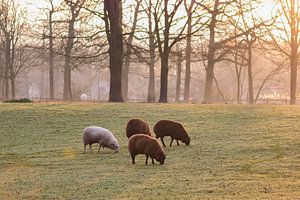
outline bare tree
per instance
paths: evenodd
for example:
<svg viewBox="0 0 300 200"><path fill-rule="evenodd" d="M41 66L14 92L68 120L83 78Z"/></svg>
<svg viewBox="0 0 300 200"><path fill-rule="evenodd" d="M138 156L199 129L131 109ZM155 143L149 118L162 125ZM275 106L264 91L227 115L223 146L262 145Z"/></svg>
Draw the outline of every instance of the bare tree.
<svg viewBox="0 0 300 200"><path fill-rule="evenodd" d="M104 17L106 29L107 38L109 42L109 51L110 67L109 65L110 71L110 87L109 102L123 102L122 93L122 74L123 52L123 45L122 22L122 4L121 0L104 0Z"/></svg>
<svg viewBox="0 0 300 200"><path fill-rule="evenodd" d="M54 23L53 19L53 15L56 11L53 1L54 0L48 0L50 4L50 7L48 11L48 24L49 36L48 34L49 42L49 95L50 99L54 99L54 46L53 27L53 23Z"/></svg>
<svg viewBox="0 0 300 200"><path fill-rule="evenodd" d="M71 87L72 83L71 81L72 63L71 65L72 51L74 46L75 32L75 23L78 19L81 9L85 2L85 0L76 0L75 2L71 1L65 0L69 8L70 15L70 19L68 19L68 29L67 38L64 55L64 78L63 99L66 100L71 100L72 98L72 91Z"/></svg>
<svg viewBox="0 0 300 200"><path fill-rule="evenodd" d="M187 29L186 48L186 52L185 57L186 62L185 75L184 94L184 101L186 102L189 100L190 90L191 69L191 58L192 50L191 46L192 32L192 13L193 7L195 4L195 0L191 0L191 2L189 6L188 7L186 0L185 3L185 7L187 14L188 18L187 25Z"/></svg>
<svg viewBox="0 0 300 200"><path fill-rule="evenodd" d="M127 37L125 56L124 67L122 73L122 91L123 99L126 100L127 100L128 96L128 77L130 64L131 58L133 41L138 19L138 15L140 11L140 6L142 2L142 0L136 0L135 10L134 11L133 16L133 20L132 25L128 38Z"/></svg>
<svg viewBox="0 0 300 200"><path fill-rule="evenodd" d="M32 59L32 54L28 54L28 50L24 42L25 33L28 28L26 20L26 10L20 8L14 1L10 1L2 0L0 3L2 13L0 16L0 29L3 34L2 43L4 50L5 69L4 76L5 82L4 95L6 99L9 98L9 85L11 88L11 99L15 99L16 89L15 81L18 74L22 72L24 69L30 66L26 64ZM10 84L8 83L10 79Z"/></svg>
<svg viewBox="0 0 300 200"><path fill-rule="evenodd" d="M49 75L49 95L50 99L54 99L55 92L54 87L55 78L54 65L55 52L54 45L55 33L54 26L56 22L61 23L65 22L61 19L57 21L54 18L54 14L60 12L59 7L60 6L55 5L55 1L53 0L46 0L47 3L49 3L46 8L41 8L42 12L42 13L46 15L46 19L42 20L43 22L42 26L44 30L42 34L43 43L43 47L44 51L49 50L48 58L46 59L49 65L48 69ZM49 40L49 44L46 44L45 40ZM62 3L58 4L62 6ZM41 30L41 27L37 28Z"/></svg>
<svg viewBox="0 0 300 200"><path fill-rule="evenodd" d="M161 78L160 93L159 102L167 102L168 92L168 87L169 55L171 51L173 46L178 42L186 38L186 34L184 34L188 21L185 17L179 14L179 9L183 7L184 0L170 1L172 0L161 0L156 2L153 13L154 17L155 27L155 32L158 46L158 50L161 61ZM178 24L184 24L180 27L178 27ZM196 20L198 21L194 23L200 23L200 20ZM192 14L196 10L196 6L193 11ZM197 29L195 32L199 31Z"/></svg>
<svg viewBox="0 0 300 200"><path fill-rule="evenodd" d="M149 77L148 92L147 101L150 102L155 102L155 56L155 51L156 47L155 42L155 34L153 30L153 23L151 9L152 11L152 0L149 0L148 13L147 11L148 18L148 22L149 40L149 52L150 56L149 61Z"/></svg>
<svg viewBox="0 0 300 200"><path fill-rule="evenodd" d="M180 101L180 97L181 81L182 64L183 59L183 55L182 50L178 49L180 48L178 47L176 52L174 53L177 58L176 61L176 86L175 101L178 102Z"/></svg>
<svg viewBox="0 0 300 200"><path fill-rule="evenodd" d="M270 31L274 44L281 53L288 57L290 64L290 104L296 104L297 78L297 69L299 56L300 36L299 38L300 31L299 33L300 21L300 5L299 1L293 0L276 0L280 7L282 12L283 12L280 19L275 27L277 31L280 31L280 34L273 33Z"/></svg>
<svg viewBox="0 0 300 200"><path fill-rule="evenodd" d="M236 38L243 36L252 32L263 24L263 22L256 23L247 29L237 34L233 34L229 32L228 27L231 20L239 14L239 7L244 7L244 5L251 4L251 1L243 1L242 4L237 7L236 0L224 1L218 0L214 0L213 4L205 3L198 3L210 16L210 20L207 27L209 36L208 41L208 45L207 52L203 52L203 53L207 59L206 70L206 77L204 95L204 101L208 103L212 103L213 101L212 97L214 80L216 80L214 73L216 63L223 61L225 56L228 54L228 50L223 46L230 42ZM244 9L247 9L246 5Z"/></svg>

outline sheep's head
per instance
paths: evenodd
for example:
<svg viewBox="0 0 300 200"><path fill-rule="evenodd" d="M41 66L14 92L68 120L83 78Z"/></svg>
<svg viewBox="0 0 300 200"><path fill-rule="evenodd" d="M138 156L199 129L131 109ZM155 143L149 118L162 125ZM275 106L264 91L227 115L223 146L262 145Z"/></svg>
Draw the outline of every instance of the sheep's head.
<svg viewBox="0 0 300 200"><path fill-rule="evenodd" d="M185 137L183 142L188 146L190 145L190 138L187 134L186 137Z"/></svg>
<svg viewBox="0 0 300 200"><path fill-rule="evenodd" d="M189 137L187 133L186 133L182 141L185 145L189 146L191 141L190 135Z"/></svg>
<svg viewBox="0 0 300 200"><path fill-rule="evenodd" d="M156 160L162 165L163 165L166 158L166 156L164 152L161 152L157 155Z"/></svg>
<svg viewBox="0 0 300 200"><path fill-rule="evenodd" d="M109 144L109 148L115 151L116 153L119 152L120 148L119 149L119 144L116 142L112 143L110 146Z"/></svg>

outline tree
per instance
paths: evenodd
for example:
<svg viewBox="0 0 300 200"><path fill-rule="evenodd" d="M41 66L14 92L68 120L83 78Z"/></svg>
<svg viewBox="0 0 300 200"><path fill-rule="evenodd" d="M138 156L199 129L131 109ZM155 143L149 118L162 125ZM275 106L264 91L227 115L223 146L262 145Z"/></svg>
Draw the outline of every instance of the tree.
<svg viewBox="0 0 300 200"><path fill-rule="evenodd" d="M156 58L155 51L156 47L155 42L155 34L153 30L153 23L151 9L152 11L152 0L149 0L148 13L147 11L148 21L148 26L149 44L149 54L150 54L148 66L149 66L149 80L148 89L147 102L155 102L155 56Z"/></svg>
<svg viewBox="0 0 300 200"><path fill-rule="evenodd" d="M189 6L187 4L185 0L185 7L187 14L188 18L187 25L187 29L186 48L186 52L185 57L186 62L185 75L184 94L184 101L186 102L189 100L190 90L191 69L191 57L192 51L191 47L192 31L192 13L193 7L195 3L195 0L192 0Z"/></svg>
<svg viewBox="0 0 300 200"><path fill-rule="evenodd" d="M186 34L184 34L187 24L188 20L183 16L179 14L179 10L183 7L184 0L179 0L175 1L169 0L164 0L162 1L157 1L154 7L153 13L155 26L155 30L156 38L158 46L158 50L161 62L161 79L159 103L160 102L164 103L167 102L168 92L168 87L169 55L173 46L180 41L186 38ZM194 23L200 23L200 18ZM193 11L192 14L196 10L196 6ZM182 26L178 25L182 23ZM197 29L195 32L199 31Z"/></svg>
<svg viewBox="0 0 300 200"><path fill-rule="evenodd" d="M109 54L110 66L109 64L110 72L110 85L109 102L123 102L122 93L122 80L123 46L122 21L122 4L121 0L104 0L104 16L106 31L107 38L109 42Z"/></svg>
<svg viewBox="0 0 300 200"><path fill-rule="evenodd" d="M72 98L71 80L72 64L71 66L72 51L74 46L75 32L75 23L85 2L85 0L77 0L74 2L66 0L65 0L68 6L69 6L70 18L68 21L68 29L67 38L64 55L64 78L63 99L66 100L71 100Z"/></svg>
<svg viewBox="0 0 300 200"><path fill-rule="evenodd" d="M50 4L50 7L48 15L48 24L49 36L48 34L49 40L49 95L50 99L54 99L54 46L53 48L54 44L53 30L53 14L56 12L55 9L53 2L53 0L48 0Z"/></svg>
<svg viewBox="0 0 300 200"><path fill-rule="evenodd" d="M142 2L142 0L136 0L135 10L134 11L133 16L133 20L131 30L128 37L126 44L126 49L125 56L124 67L122 73L122 89L123 99L126 100L127 100L128 96L128 80L129 70L131 58L133 41L134 36L136 29L138 19L138 15L140 11L140 6Z"/></svg>
<svg viewBox="0 0 300 200"><path fill-rule="evenodd" d="M181 78L182 65L183 57L182 50L178 49L180 48L178 47L176 52L174 52L175 56L177 57L176 62L176 86L175 101L177 102L181 101L180 100Z"/></svg>
<svg viewBox="0 0 300 200"><path fill-rule="evenodd" d="M275 32L270 31L270 34L273 39L274 44L280 52L287 56L289 60L290 70L290 104L296 104L297 80L297 69L299 56L300 36L299 28L300 26L300 5L299 1L293 0L277 0L276 2L278 3L281 9L282 13L280 19L275 27L279 34L273 33Z"/></svg>
<svg viewBox="0 0 300 200"><path fill-rule="evenodd" d="M63 21L62 20L56 21L54 18L54 14L60 11L59 6L55 5L55 1L53 0L46 0L46 1L48 5L46 8L42 8L42 13L46 15L47 18L42 20L43 22L42 26L43 26L44 31L42 35L43 43L43 48L46 52L47 49L49 52L47 61L49 65L48 69L49 75L49 97L50 99L54 99L55 92L54 87L55 78L54 67L54 62L55 52L54 45L55 33L54 26L56 22L62 23ZM49 40L49 42L50 43L46 44L45 39ZM41 30L41 27L37 28ZM68 3L72 3L71 1ZM61 3L58 5L62 5ZM41 34L40 32L39 35Z"/></svg>
<svg viewBox="0 0 300 200"><path fill-rule="evenodd" d="M244 1L239 5L236 0L225 1L217 0L212 1L214 2L206 3L196 3L199 5L205 10L210 17L208 18L210 19L207 27L208 33L208 45L207 52L203 52L207 60L206 69L206 75L204 95L204 101L208 103L213 103L212 93L213 95L213 84L216 79L214 74L215 70L216 63L223 61L225 56L229 53L227 49L223 46L235 39L250 33L261 26L263 22L253 24L246 30L242 31L237 34L231 34L235 31L230 32L231 22L234 18L238 16L240 11L239 8L247 9L248 7L244 5L253 3L250 1Z"/></svg>
<svg viewBox="0 0 300 200"><path fill-rule="evenodd" d="M2 0L0 3L1 8L0 9L2 12L0 16L0 27L2 34L3 32L2 42L5 64L4 81L4 93L5 99L9 98L9 85L11 89L11 99L15 99L16 89L15 81L18 74L19 74L29 67L28 62L32 61L32 59L37 56L29 51L25 44L24 39L26 30L28 30L28 25L26 21L26 10L20 8L14 1L10 1Z"/></svg>

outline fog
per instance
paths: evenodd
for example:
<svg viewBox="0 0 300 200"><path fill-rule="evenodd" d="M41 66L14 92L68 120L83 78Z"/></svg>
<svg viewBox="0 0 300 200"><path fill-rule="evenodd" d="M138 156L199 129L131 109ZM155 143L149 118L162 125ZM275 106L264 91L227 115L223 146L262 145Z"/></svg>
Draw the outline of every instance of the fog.
<svg viewBox="0 0 300 200"><path fill-rule="evenodd" d="M123 51L122 64L116 67L122 70L122 94L124 101L135 102L149 102L149 83L150 79L151 47L155 54L153 58L155 102L164 102L163 95L167 95L167 102L230 103L276 103L281 104L296 103L297 91L291 87L298 88L299 84L291 74L298 74L293 70L292 52L298 52L299 40L296 45L291 43L288 26L284 23L286 15L280 15L278 8L284 10L285 4L255 1L243 1L240 5L230 2L224 7L219 5L214 23L214 13L209 10L213 8L214 2L206 3L198 0L195 4L178 0L169 1L168 9L170 29L167 30L163 15L155 15L164 12L164 3L155 0L151 6L147 2L124 0L123 5L122 31ZM109 101L112 89L111 78L117 77L117 73L112 71L112 62L114 53L109 53L113 49L111 45L108 26L113 26L112 21L105 21L105 10L102 3L94 1L58 1L42 0L33 2L0 0L1 7L0 56L0 99L28 98L38 101L62 100L71 101L80 101L81 94L86 94L89 101ZM191 74L185 73L189 62ZM185 92L188 83L190 87L187 98ZM189 23L188 8L190 5L191 19ZM162 76L167 69L167 80ZM281 33L282 27L286 28L285 34ZM53 84L53 96L51 96L51 84ZM191 34L187 31L190 22ZM214 24L214 35L212 35L212 24ZM155 46L151 45L151 36ZM126 61L129 66L126 72ZM179 62L179 52L182 56ZM167 91L162 90L167 85ZM186 41L190 38L190 44ZM128 83L128 88L124 88Z"/></svg>

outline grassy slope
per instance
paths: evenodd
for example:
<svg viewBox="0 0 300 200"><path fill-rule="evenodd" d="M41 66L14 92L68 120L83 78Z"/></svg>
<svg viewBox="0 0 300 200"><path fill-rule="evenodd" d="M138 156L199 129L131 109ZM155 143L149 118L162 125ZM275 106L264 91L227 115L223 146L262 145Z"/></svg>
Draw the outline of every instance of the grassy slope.
<svg viewBox="0 0 300 200"><path fill-rule="evenodd" d="M296 199L300 197L300 106L262 106L228 105L159 104L0 104L0 199L81 199L85 198L94 199L149 199L153 198L170 199ZM191 136L191 147L182 146L166 147L167 157L165 165L144 166L144 156L137 156L137 165L132 165L127 149L127 139L124 132L126 123L130 117L139 117L149 121L151 128L157 120L166 118L182 122ZM94 145L94 153L83 154L82 135L82 129L89 125L97 125L105 127L113 131L118 139L121 146L121 151L118 155L107 149L100 153L96 152L98 146ZM171 141L166 139L167 144Z"/></svg>

